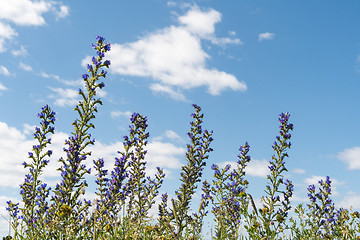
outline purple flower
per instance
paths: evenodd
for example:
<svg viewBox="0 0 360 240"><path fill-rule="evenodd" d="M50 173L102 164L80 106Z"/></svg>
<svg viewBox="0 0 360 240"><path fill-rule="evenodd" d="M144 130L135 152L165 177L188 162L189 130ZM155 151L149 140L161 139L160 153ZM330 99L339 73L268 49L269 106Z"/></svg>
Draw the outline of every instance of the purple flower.
<svg viewBox="0 0 360 240"><path fill-rule="evenodd" d="M111 64L112 63L108 60L105 60L104 62L104 66L106 66L108 68Z"/></svg>
<svg viewBox="0 0 360 240"><path fill-rule="evenodd" d="M97 40L99 41L97 42L102 42L106 39L105 38L101 36L97 36L96 39Z"/></svg>
<svg viewBox="0 0 360 240"><path fill-rule="evenodd" d="M104 47L105 51L110 51L111 49L111 43L107 43Z"/></svg>

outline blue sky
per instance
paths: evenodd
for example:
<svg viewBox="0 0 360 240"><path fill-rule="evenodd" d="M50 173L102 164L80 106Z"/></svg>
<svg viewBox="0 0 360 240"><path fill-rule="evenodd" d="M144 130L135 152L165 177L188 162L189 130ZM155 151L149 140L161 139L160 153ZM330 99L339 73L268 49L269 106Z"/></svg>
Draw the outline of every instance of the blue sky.
<svg viewBox="0 0 360 240"><path fill-rule="evenodd" d="M287 163L288 169L287 177L295 183L294 203L307 202L306 187L329 175L333 181L333 197L337 207L360 208L360 192L357 182L360 169L360 114L356 107L360 102L360 31L358 27L360 2L356 1L230 1L119 1L66 1L2 0L0 11L0 158L0 213L6 217L5 200L19 201L19 188L25 173L21 165L33 145L32 134L34 126L38 124L37 114L43 105L48 104L57 112L56 133L53 137L54 155L44 177L51 185L57 182L57 160L62 154L63 143L71 131L75 114L72 110L78 100L77 89L82 86L81 75L86 72L84 66L94 53L91 44L99 34L113 44L108 56L112 63L104 90L99 93L104 103L97 115L93 135L97 141L93 149L93 159L104 156L107 167L111 167L116 152L122 149L122 136L126 134L130 114L135 111L148 116L150 136L148 162L150 175L156 166L164 167L167 177L162 190L173 194L178 182L179 170L184 160L192 102L203 107L205 128L214 131L214 140L205 175L209 179L212 175L210 165L236 161L239 146L249 141L252 160L247 171L251 192L259 202L265 188L268 162L273 154L271 146L278 132L277 114L288 111L291 115L290 121L295 125ZM0 234L8 231L5 223ZM88 196L93 196L90 189Z"/></svg>

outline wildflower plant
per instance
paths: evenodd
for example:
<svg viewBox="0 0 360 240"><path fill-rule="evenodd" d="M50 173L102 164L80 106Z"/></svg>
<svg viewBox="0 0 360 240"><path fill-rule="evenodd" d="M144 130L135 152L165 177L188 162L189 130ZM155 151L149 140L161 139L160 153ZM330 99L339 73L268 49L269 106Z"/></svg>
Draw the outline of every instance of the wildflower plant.
<svg viewBox="0 0 360 240"><path fill-rule="evenodd" d="M211 168L214 170L214 176L213 185L211 189L211 196L210 198L213 206L212 211L215 217L215 239L237 239L240 235L239 229L241 224L242 216L244 216L248 208L248 199L246 193L248 182L245 178L245 168L252 158L248 154L250 147L246 141L245 145L240 147L240 155L238 155L238 159L236 167L232 172L230 163L221 170L218 165L213 164Z"/></svg>
<svg viewBox="0 0 360 240"><path fill-rule="evenodd" d="M91 138L90 129L95 127L91 121L95 116L95 112L97 112L97 105L102 104L102 101L96 97L96 93L97 89L101 89L105 86L104 82L98 82L101 77L105 78L107 73L102 67L108 68L110 64L109 60L103 61L104 54L110 50L110 43L104 43L104 37L98 36L96 45L93 44L93 48L96 50L97 56L92 58L92 65L88 64L87 68L90 75L86 74L82 75L85 85L85 91L80 88L78 93L83 98L76 106L74 110L79 114L78 118L72 123L74 131L67 141L66 139L64 150L66 153L66 159L60 158L59 161L63 165L58 169L61 173L62 180L60 184L57 184L54 191L55 195L51 199L53 203L50 208L50 216L52 220L61 223L56 226L59 233L59 237L64 235L87 235L82 224L85 219L86 212L91 204L89 201L80 199L81 195L85 195L85 189L88 185L84 177L91 172L91 168L87 168L84 162L92 153L86 150L86 146L94 144L95 140ZM70 230L68 227L69 225L73 227Z"/></svg>
<svg viewBox="0 0 360 240"><path fill-rule="evenodd" d="M293 225L292 229L296 234L297 236L301 236L301 239L309 238L316 239L332 239L336 237L339 239L346 239L342 237L344 233L349 234L350 230L349 228L347 232L340 228L339 227L341 222L345 222L349 219L348 214L348 210L340 209L336 209L330 197L331 195L331 181L329 176L327 176L325 181L321 180L318 182L320 185L318 193L314 184L308 186L308 195L310 202L307 206L307 210L300 204L295 210L295 212L298 216L300 223L300 227L296 228L296 221L292 218ZM350 226L354 223L351 223L347 226ZM343 223L342 226L346 226Z"/></svg>
<svg viewBox="0 0 360 240"><path fill-rule="evenodd" d="M289 217L293 187L292 181L284 178L286 171L285 160L288 156L287 150L291 147L290 141L293 124L289 123L290 114L284 113L279 115L280 133L273 145L274 154L269 163L270 172L267 176L267 184L260 208L256 206L252 196L248 191L249 183L246 179L246 167L251 160L249 153L250 147L247 142L240 147L237 163L231 168L230 164L222 168L215 164L210 165L213 172L213 179L203 181L202 176L211 152L212 132L202 129L204 115L198 105L193 105L194 110L190 124L189 141L185 157L187 162L181 169L180 178L181 184L175 192L175 196L170 199L168 193L163 193L158 204L155 200L165 179L164 169L158 168L154 177L146 176L147 148L149 136L147 117L135 112L130 119L129 134L123 137L123 149L119 151L112 169L105 169L105 164L108 159L91 159L95 170L96 198L93 202L84 198L91 167L84 164L91 156L88 146L95 142L90 133L91 129L95 127L92 122L102 102L97 96L97 91L106 85L99 80L106 77L107 73L104 69L110 66L110 60L103 60L106 54L111 48L111 43L105 43L103 37L97 36L97 43L93 44L96 54L87 68L88 73L82 75L85 85L85 89L78 89L81 99L74 109L78 116L72 124L74 129L64 146L65 157L58 160L61 164L58 170L62 180L52 190L43 180L41 176L52 154L50 136L54 133L55 113L48 105L44 106L39 114L40 126L35 128L34 138L36 142L23 165L27 171L24 181L20 186L22 203L7 202L7 210L10 216L9 224L13 230L13 234L2 239L47 239L51 240L84 239L133 239L166 240L203 239L203 228L204 220L210 209L215 223L215 234L211 239L360 239L360 216L359 212L341 208L337 209L331 199L331 177L319 181L320 187L318 192L313 184L308 187L309 204L304 207L301 203L294 210L297 217ZM192 200L202 182L200 206L192 206ZM157 205L158 211L157 219L150 215L150 210Z"/></svg>
<svg viewBox="0 0 360 240"><path fill-rule="evenodd" d="M23 161L23 166L30 171L25 176L24 183L20 185L20 192L24 204L23 207L19 208L19 203L13 203L9 200L7 209L10 213L15 222L11 223L16 230L19 226L26 229L25 234L30 238L34 238L37 236L43 236L46 222L46 214L49 208L48 203L46 200L48 198L50 189L45 182L44 184L40 178L40 177L45 167L49 162L48 158L53 154L51 150L45 150L47 146L51 143L51 139L47 136L54 133L55 112L51 110L47 104L37 116L41 119L40 126L35 128L34 138L38 143L32 147L32 152L28 152L29 156L30 162ZM23 225L19 225L20 218ZM15 236L17 235L17 231L15 231Z"/></svg>
<svg viewBox="0 0 360 240"><path fill-rule="evenodd" d="M182 183L179 189L175 193L177 198L171 200L171 206L170 210L165 209L166 204L163 202L167 200L167 195L163 196L163 201L160 212L159 221L171 234L174 239L180 239L183 235L185 230L186 237L198 235L198 232L192 232L188 227L196 225L197 230L202 229L198 222L194 221L194 218L190 212L190 205L191 199L197 188L197 183L201 181L202 172L206 164L205 160L209 157L208 153L214 150L209 146L213 140L212 135L214 132L202 129L203 117L205 116L201 113L201 109L198 105L194 104L193 105L195 112L191 115L194 121L190 122L191 128L188 134L191 143L187 145L187 154L186 152L187 165L183 166L180 176L180 179ZM207 213L200 209L199 213L203 214ZM205 205L200 206L205 208ZM175 225L171 225L172 222Z"/></svg>
<svg viewBox="0 0 360 240"><path fill-rule="evenodd" d="M133 149L130 155L127 187L129 200L127 207L127 213L131 221L138 226L142 226L144 220L148 220L148 212L155 202L155 198L159 192L158 190L162 184L165 174L161 168L157 168L157 172L154 179L147 177L145 172L146 166L145 156L147 152L145 148L148 142L149 133L146 131L147 125L147 118L138 113L134 113L131 118L132 125L130 125L130 136L125 138Z"/></svg>
<svg viewBox="0 0 360 240"><path fill-rule="evenodd" d="M275 153L269 163L270 174L267 175L268 183L265 191L266 195L262 197L263 207L259 211L261 216L260 217L263 229L260 233L261 236L266 237L266 239L274 239L278 233L283 231L284 222L288 215L288 211L290 210L290 198L292 197L293 187L292 181L284 180L284 174L287 170L285 163L285 158L288 157L287 149L291 147L291 142L289 141L291 137L290 131L293 131L293 124L289 123L290 113L281 113L279 116L280 130L275 142L274 141L273 148Z"/></svg>

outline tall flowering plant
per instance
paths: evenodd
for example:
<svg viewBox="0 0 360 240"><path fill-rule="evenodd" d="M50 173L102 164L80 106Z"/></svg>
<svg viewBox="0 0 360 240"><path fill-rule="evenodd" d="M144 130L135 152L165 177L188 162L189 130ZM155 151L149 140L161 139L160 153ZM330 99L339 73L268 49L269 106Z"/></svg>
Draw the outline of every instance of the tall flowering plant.
<svg viewBox="0 0 360 240"><path fill-rule="evenodd" d="M131 118L132 125L130 125L130 137L125 137L125 141L129 141L133 149L130 156L129 165L129 170L128 172L129 176L127 184L128 194L129 198L127 208L127 212L130 222L141 228L143 224L145 224L148 217L148 212L155 202L155 198L159 192L158 190L163 182L165 175L162 169L158 167L154 179L147 177L145 172L146 166L145 156L147 152L145 148L148 142L149 133L146 132L147 124L147 118L138 113L134 113Z"/></svg>
<svg viewBox="0 0 360 240"><path fill-rule="evenodd" d="M228 164L221 170L218 165L213 164L212 168L214 171L214 176L213 185L211 189L211 194L210 198L213 206L212 211L215 217L215 235L214 239L238 239L240 235L240 228L242 216L244 216L247 211L249 202L246 192L248 182L245 178L245 168L252 158L248 154L250 147L247 142L239 148L240 152L238 156L237 167L230 171L232 165Z"/></svg>
<svg viewBox="0 0 360 240"><path fill-rule="evenodd" d="M197 183L201 182L202 172L206 164L205 160L209 157L208 153L214 150L209 146L213 140L212 133L202 128L204 114L200 113L201 109L198 105L194 104L193 105L195 112L191 115L194 121L190 122L191 128L188 134L191 143L187 145L187 151L186 155L187 163L182 169L180 176L180 179L182 183L179 189L175 192L176 196L176 199L171 199L171 209L166 209L167 194L162 196L162 202L159 208L159 221L164 228L169 232L174 239L179 239L185 235L185 237L193 237L194 235L198 235L198 232L191 232L188 228L195 225L197 230L201 229L199 222L194 220L194 215L189 213L191 200L197 188ZM201 210L207 205L201 205L199 213L203 215L207 212ZM199 219L200 215L195 215L195 219Z"/></svg>
<svg viewBox="0 0 360 240"><path fill-rule="evenodd" d="M286 220L288 216L288 213L291 208L290 202L293 192L293 185L291 181L287 179L284 179L284 172L288 171L285 165L285 158L288 157L287 149L291 148L291 142L289 141L291 137L290 131L293 131L293 124L289 123L290 113L281 113L279 116L280 129L279 134L276 138L276 140L272 146L275 153L269 163L270 174L267 175L268 183L265 190L266 195L262 197L261 201L263 206L258 211L250 194L250 199L253 207L253 211L246 214L246 218L247 224L246 228L250 237L253 239L273 239L278 237L279 233L282 233L286 227Z"/></svg>
<svg viewBox="0 0 360 240"><path fill-rule="evenodd" d="M262 197L263 207L260 211L264 232L261 233L268 238L274 238L280 230L281 233L283 230L285 220L291 207L290 202L290 198L292 197L293 187L292 182L287 179L285 181L283 173L287 171L285 164L285 158L288 157L287 149L291 147L291 142L289 141L291 137L290 131L293 131L293 124L289 123L290 113L283 113L279 115L280 130L275 142L274 141L273 147L275 154L273 155L268 167L270 171L270 175L267 175L268 183L265 190L266 196ZM280 189L283 184L284 190Z"/></svg>
<svg viewBox="0 0 360 240"><path fill-rule="evenodd" d="M110 64L109 60L103 61L105 53L110 50L110 43L105 43L103 37L98 36L96 46L94 43L92 47L96 50L97 56L92 57L92 64L88 64L87 68L90 75L86 74L82 75L85 85L85 91L79 88L79 95L83 98L76 106L74 110L78 113L78 118L72 123L74 130L68 140L65 141L65 146L66 158L58 159L63 165L58 169L61 173L62 181L56 185L54 192L55 194L52 198L53 204L50 206L49 217L53 222L57 222L56 227L59 236L66 235L86 235L87 233L80 223L86 223L85 218L86 213L91 203L88 201L80 199L81 195L85 194L85 189L88 185L84 177L92 171L83 163L92 152L86 151L86 146L94 144L95 140L91 138L89 130L95 126L91 121L95 116L95 112L97 112L97 105L102 104L102 101L96 97L96 93L97 89L101 89L105 86L104 82L99 82L99 78L105 78L107 73L102 67L108 68Z"/></svg>
<svg viewBox="0 0 360 240"><path fill-rule="evenodd" d="M25 229L25 233L28 238L33 239L38 236L42 236L46 235L45 227L47 222L46 215L49 208L47 201L48 196L51 189L40 179L40 177L45 167L49 162L47 158L52 155L52 150L46 150L47 146L51 143L51 139L47 136L54 133L55 112L51 110L47 104L37 116L41 119L40 126L35 128L34 138L37 142L29 153L30 162L23 161L23 166L29 170L28 174L25 175L24 183L20 185L20 193L24 204L23 207L19 208L19 203L13 203L9 200L7 209L10 213L11 217L13 218L12 227L17 230L19 226ZM15 237L17 237L18 232L15 230ZM22 220L21 226L18 220Z"/></svg>

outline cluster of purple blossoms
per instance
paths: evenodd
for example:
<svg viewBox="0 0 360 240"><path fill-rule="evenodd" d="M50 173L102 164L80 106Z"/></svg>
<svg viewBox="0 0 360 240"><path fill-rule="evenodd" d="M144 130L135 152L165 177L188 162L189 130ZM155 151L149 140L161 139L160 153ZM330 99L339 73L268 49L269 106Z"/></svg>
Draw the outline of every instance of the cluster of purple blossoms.
<svg viewBox="0 0 360 240"><path fill-rule="evenodd" d="M310 219L309 220L310 224L316 223L316 225L312 226L316 231L316 234L321 237L331 236L334 232L334 227L337 225L340 218L340 212L335 210L335 206L330 197L331 193L331 181L329 176L327 176L325 182L322 178L318 183L320 184L319 190L317 193L316 190L315 185L308 185L308 196L311 203L307 205L310 212L308 215Z"/></svg>

